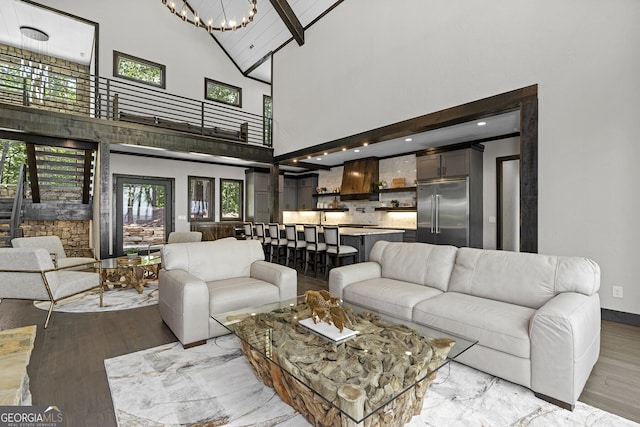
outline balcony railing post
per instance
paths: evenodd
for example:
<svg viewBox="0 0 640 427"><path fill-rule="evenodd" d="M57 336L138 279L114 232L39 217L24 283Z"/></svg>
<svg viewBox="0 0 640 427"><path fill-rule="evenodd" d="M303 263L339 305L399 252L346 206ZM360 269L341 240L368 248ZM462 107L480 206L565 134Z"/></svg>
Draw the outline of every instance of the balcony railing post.
<svg viewBox="0 0 640 427"><path fill-rule="evenodd" d="M200 132L203 136L204 134L205 120L205 105L204 101L201 101L201 125L200 123L201 130Z"/></svg>
<svg viewBox="0 0 640 427"><path fill-rule="evenodd" d="M113 115L112 108L110 108L111 97L110 96L110 79L107 79L106 99L107 106L106 119L113 119Z"/></svg>
<svg viewBox="0 0 640 427"><path fill-rule="evenodd" d="M27 77L23 77L23 104L24 106L28 106L29 104L28 94L27 81L28 81Z"/></svg>

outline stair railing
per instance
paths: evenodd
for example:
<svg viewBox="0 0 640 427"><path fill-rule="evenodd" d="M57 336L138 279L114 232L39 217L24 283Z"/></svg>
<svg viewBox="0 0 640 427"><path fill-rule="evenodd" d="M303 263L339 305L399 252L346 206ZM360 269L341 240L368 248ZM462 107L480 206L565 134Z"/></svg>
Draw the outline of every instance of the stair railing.
<svg viewBox="0 0 640 427"><path fill-rule="evenodd" d="M25 193L26 181L26 165L22 163L20 170L18 181L16 187L16 192L13 203L10 226L10 240L16 237L20 237L18 231L20 228L20 223L22 215L22 205Z"/></svg>

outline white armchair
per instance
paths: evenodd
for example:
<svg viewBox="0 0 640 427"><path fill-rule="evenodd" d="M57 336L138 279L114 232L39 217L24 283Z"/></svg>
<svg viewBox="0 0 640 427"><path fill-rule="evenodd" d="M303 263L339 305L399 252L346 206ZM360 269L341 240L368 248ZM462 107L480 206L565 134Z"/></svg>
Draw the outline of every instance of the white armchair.
<svg viewBox="0 0 640 427"><path fill-rule="evenodd" d="M41 248L0 248L0 298L52 301L43 328L47 328L53 307L59 300L100 286L100 274L96 272L71 270L67 267L56 268L48 250ZM83 266L99 271L100 266L98 261L93 260ZM102 294L100 294L100 302L102 305ZM75 263L72 267L78 267Z"/></svg>
<svg viewBox="0 0 640 427"><path fill-rule="evenodd" d="M264 261L264 253L260 242L256 240L237 240L233 237L214 241L169 244L162 247L163 269L159 275L159 308L161 316L185 348L205 343L206 339L230 332L213 318L212 314L225 312L295 298L297 291L297 270Z"/></svg>
<svg viewBox="0 0 640 427"><path fill-rule="evenodd" d="M91 257L66 256L67 255L60 239L58 236L38 236L36 237L25 237L12 239L11 243L14 248L43 248L47 250L52 258L55 267L66 267L96 262L96 259L91 248L86 248L85 251L91 251Z"/></svg>

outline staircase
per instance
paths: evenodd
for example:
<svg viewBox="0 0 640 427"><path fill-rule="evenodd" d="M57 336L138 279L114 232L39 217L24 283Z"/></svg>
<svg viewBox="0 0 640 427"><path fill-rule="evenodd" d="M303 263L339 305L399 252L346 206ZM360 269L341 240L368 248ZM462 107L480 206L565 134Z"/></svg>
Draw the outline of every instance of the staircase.
<svg viewBox="0 0 640 427"><path fill-rule="evenodd" d="M22 208L22 201L24 197L24 193L26 174L26 165L23 164L20 168L20 170L14 198L0 198L0 247L11 247L11 240L16 237L23 237L23 231L20 225L23 213Z"/></svg>
<svg viewBox="0 0 640 427"><path fill-rule="evenodd" d="M0 198L0 247L10 247L10 239L11 241L10 230L11 218L13 203L13 198Z"/></svg>
<svg viewBox="0 0 640 427"><path fill-rule="evenodd" d="M63 147L56 147L44 145L27 144L27 160L29 167L29 177L31 193L31 198L35 204L47 201L76 201L85 204L89 204L93 186L93 180L94 150Z"/></svg>

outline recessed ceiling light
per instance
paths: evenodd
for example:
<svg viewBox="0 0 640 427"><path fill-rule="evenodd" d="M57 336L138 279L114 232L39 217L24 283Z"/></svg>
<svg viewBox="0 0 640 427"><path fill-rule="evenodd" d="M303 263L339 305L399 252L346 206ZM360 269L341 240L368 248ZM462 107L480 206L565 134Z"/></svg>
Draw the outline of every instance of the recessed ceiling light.
<svg viewBox="0 0 640 427"><path fill-rule="evenodd" d="M298 161L299 160L295 159L294 158L293 163L297 163Z"/></svg>
<svg viewBox="0 0 640 427"><path fill-rule="evenodd" d="M323 159L320 157L317 158L318 162L319 161Z"/></svg>
<svg viewBox="0 0 640 427"><path fill-rule="evenodd" d="M355 149L354 152L358 153L361 151L359 149Z"/></svg>
<svg viewBox="0 0 640 427"><path fill-rule="evenodd" d="M346 151L347 149L348 148L344 147L343 146L342 151Z"/></svg>
<svg viewBox="0 0 640 427"><path fill-rule="evenodd" d="M328 156L328 152L324 152L325 157L327 154Z"/></svg>
<svg viewBox="0 0 640 427"><path fill-rule="evenodd" d="M311 159L311 156L309 155L308 154L307 159Z"/></svg>
<svg viewBox="0 0 640 427"><path fill-rule="evenodd" d="M405 142L411 142L412 140L412 138L407 138L406 137Z"/></svg>
<svg viewBox="0 0 640 427"><path fill-rule="evenodd" d="M368 143L366 142L364 143L363 144L364 147L368 146Z"/></svg>
<svg viewBox="0 0 640 427"><path fill-rule="evenodd" d="M478 122L477 125L478 126L485 126L487 123L484 121L480 121L482 122Z"/></svg>

